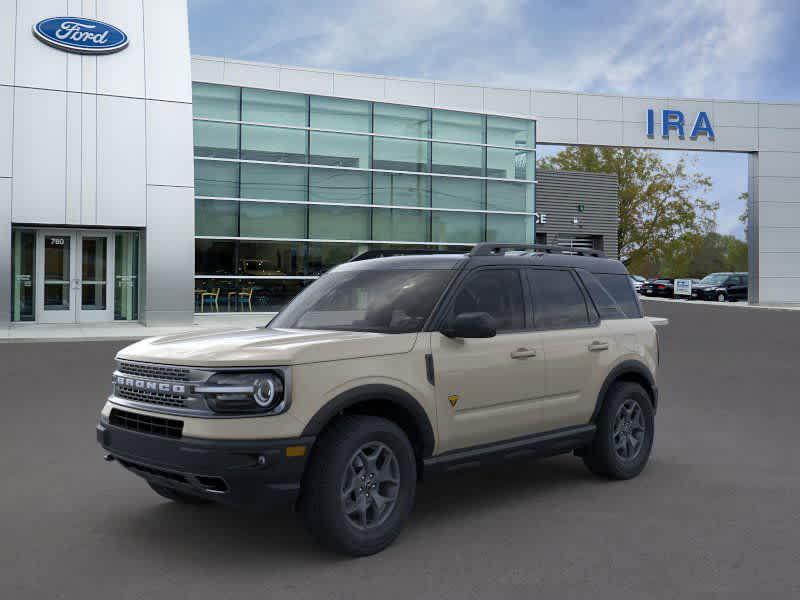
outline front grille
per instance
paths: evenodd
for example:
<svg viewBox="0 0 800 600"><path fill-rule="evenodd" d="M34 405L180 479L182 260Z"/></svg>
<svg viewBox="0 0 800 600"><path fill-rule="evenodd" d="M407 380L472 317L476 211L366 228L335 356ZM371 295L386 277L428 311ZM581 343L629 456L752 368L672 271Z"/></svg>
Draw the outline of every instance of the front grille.
<svg viewBox="0 0 800 600"><path fill-rule="evenodd" d="M155 365L140 363L136 363L125 361L121 361L119 367L119 372L131 375L169 381L190 381L190 369L179 367Z"/></svg>
<svg viewBox="0 0 800 600"><path fill-rule="evenodd" d="M109 423L114 426L137 432L171 438L182 438L183 421L151 416L115 409L110 410Z"/></svg>
<svg viewBox="0 0 800 600"><path fill-rule="evenodd" d="M120 398L163 406L176 407L182 408L186 407L186 397L178 394L170 393L165 393L121 386L117 386L115 395Z"/></svg>

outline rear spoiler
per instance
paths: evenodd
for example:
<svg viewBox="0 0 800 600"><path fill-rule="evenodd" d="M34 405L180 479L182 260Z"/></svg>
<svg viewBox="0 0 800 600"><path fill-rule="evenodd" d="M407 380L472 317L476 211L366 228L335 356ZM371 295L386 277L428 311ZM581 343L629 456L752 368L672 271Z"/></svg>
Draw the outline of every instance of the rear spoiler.
<svg viewBox="0 0 800 600"><path fill-rule="evenodd" d="M669 318L647 316L649 317L644 317L655 327L661 327L669 325Z"/></svg>

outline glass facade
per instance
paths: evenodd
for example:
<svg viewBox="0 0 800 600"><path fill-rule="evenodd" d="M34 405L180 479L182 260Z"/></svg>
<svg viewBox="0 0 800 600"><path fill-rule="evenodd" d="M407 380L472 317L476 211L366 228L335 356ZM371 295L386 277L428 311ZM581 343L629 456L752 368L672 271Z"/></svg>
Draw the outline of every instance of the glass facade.
<svg viewBox="0 0 800 600"><path fill-rule="evenodd" d="M525 119L200 83L193 84L195 157L196 223L195 311L273 311L322 272L366 250L386 246L462 250L479 241L533 242L534 238L535 174L535 121Z"/></svg>

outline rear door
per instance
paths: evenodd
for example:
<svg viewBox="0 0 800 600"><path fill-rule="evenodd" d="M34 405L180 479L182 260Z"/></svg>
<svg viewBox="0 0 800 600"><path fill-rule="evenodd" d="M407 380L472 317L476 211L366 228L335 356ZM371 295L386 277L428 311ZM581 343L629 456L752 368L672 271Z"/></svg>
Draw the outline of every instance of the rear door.
<svg viewBox="0 0 800 600"><path fill-rule="evenodd" d="M526 273L532 296L535 328L541 337L546 359L547 400L542 405L538 424L541 430L550 430L587 423L594 411L598 382L607 371L615 340L598 316L595 308L587 296L575 273L569 269L527 268Z"/></svg>

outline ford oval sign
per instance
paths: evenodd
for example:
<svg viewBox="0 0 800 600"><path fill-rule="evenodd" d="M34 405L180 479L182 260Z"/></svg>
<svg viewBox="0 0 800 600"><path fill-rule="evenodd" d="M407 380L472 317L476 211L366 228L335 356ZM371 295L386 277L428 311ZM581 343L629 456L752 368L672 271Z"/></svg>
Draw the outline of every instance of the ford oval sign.
<svg viewBox="0 0 800 600"><path fill-rule="evenodd" d="M54 47L65 51L86 54L106 54L116 52L128 46L128 36L121 30L113 25L92 19L77 17L54 17L40 21L33 26L33 34L41 41Z"/></svg>

